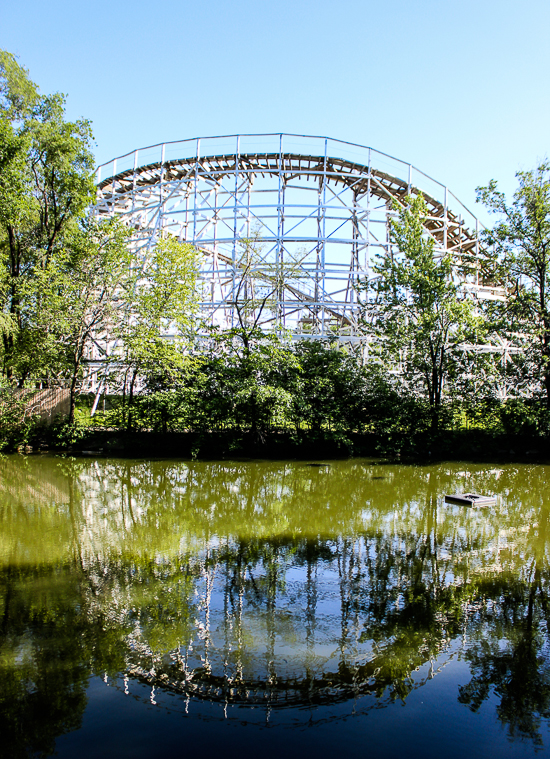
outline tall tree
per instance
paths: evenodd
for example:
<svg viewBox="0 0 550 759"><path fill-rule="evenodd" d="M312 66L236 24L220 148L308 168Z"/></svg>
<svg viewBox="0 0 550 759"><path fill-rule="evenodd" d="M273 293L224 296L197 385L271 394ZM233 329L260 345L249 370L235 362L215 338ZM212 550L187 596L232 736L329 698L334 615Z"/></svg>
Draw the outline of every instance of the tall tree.
<svg viewBox="0 0 550 759"><path fill-rule="evenodd" d="M460 359L457 348L466 341L475 339L482 327L482 319L476 313L472 302L464 297L453 277L453 265L450 253L435 251L435 240L426 233L424 222L428 212L423 196L418 195L406 198L406 206L395 208L395 215L390 218L390 244L379 257L374 267L376 278L360 284L359 289L365 293L366 328L374 337L374 350L378 352L380 359L391 369L400 368L404 380L412 390L424 389L434 413L434 424L437 421L446 379L456 370Z"/></svg>
<svg viewBox="0 0 550 759"><path fill-rule="evenodd" d="M42 336L42 351L51 358L50 368L57 378L68 382L70 390L70 423L74 420L76 396L80 388L85 362L90 355L94 345L103 351L116 332L120 330L127 311L125 304L128 294L133 292L136 274L132 267L132 256L127 245L128 231L116 220L99 221L86 219L66 237L64 248L53 257L48 267L38 273L34 291L35 295L32 322L35 328Z"/></svg>
<svg viewBox="0 0 550 759"><path fill-rule="evenodd" d="M550 162L544 161L534 170L517 172L518 187L510 204L498 188L496 180L491 180L487 186L477 188L477 199L501 219L486 234L486 241L494 246L498 259L497 273L507 287L508 297L504 308L509 333L527 333L531 339L526 353L532 353L533 362L527 357L527 364L531 366L530 375L531 384L539 384L546 396L546 403L550 409Z"/></svg>
<svg viewBox="0 0 550 759"><path fill-rule="evenodd" d="M235 284L232 298L237 315L238 323L234 329L234 335L242 341L245 354L250 355L251 348L258 340L262 341L264 337L263 328L265 324L273 324L278 334L284 333L284 301L285 291L293 291L304 276L302 265L307 256L306 250L286 251L284 259L278 254L273 257L273 251L266 253L264 249L265 245L260 235L260 230L256 229L251 237L240 240L240 253L237 263L238 275Z"/></svg>
<svg viewBox="0 0 550 759"><path fill-rule="evenodd" d="M31 355L35 373L40 373L40 351L36 351L37 332L30 321L27 298L33 299L32 286L38 279L39 272L47 270L55 254L63 249L65 237L82 217L94 197L92 135L89 121L65 121L65 98L61 95L42 96L24 68L20 66L13 55L2 50L0 54L0 254L2 262L2 275L0 282L4 320L16 328L17 334L4 329L4 374L22 381L28 374L29 360L21 362L21 357L32 346Z"/></svg>
<svg viewBox="0 0 550 759"><path fill-rule="evenodd" d="M193 326L198 304L198 290L197 285L199 266L198 251L191 245L169 238L160 240L154 245L132 283L132 291L126 292L125 318L120 322L119 335L124 366L123 393L125 398L128 385L130 406L132 405L135 382L139 376L161 376L179 369L184 361L182 343L186 341ZM131 427L131 416L128 421Z"/></svg>

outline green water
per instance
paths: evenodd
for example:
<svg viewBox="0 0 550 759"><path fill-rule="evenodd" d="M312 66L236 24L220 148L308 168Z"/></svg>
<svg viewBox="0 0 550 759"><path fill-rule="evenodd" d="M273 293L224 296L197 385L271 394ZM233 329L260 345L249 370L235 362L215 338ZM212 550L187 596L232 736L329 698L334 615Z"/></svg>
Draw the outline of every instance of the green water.
<svg viewBox="0 0 550 759"><path fill-rule="evenodd" d="M550 745L550 466L441 464L424 467L389 465L365 459L325 462L194 462L10 456L0 459L0 753L5 756L156 757L218 752L227 757L258 751L267 756L356 752L370 756L522 756L547 752ZM497 495L497 506L481 510L444 504L444 493L472 491Z"/></svg>

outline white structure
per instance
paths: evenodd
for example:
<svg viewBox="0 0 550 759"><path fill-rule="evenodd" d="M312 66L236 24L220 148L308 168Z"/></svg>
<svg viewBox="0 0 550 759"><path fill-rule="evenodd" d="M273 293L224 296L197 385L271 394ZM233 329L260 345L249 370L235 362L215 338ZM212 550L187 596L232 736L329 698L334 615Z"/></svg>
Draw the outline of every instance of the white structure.
<svg viewBox="0 0 550 759"><path fill-rule="evenodd" d="M136 254L146 262L148 249L164 233L195 245L204 255L201 275L203 317L210 323L226 327L237 326L240 311L266 329L287 329L297 336L336 336L346 341L359 341L359 306L354 285L358 278L369 277L374 255L388 245L388 213L410 193L423 192L430 212L425 229L436 240L436 252L451 251L458 269L467 262L470 274L463 284L481 297L495 297L495 292L483 286L483 256L478 239L479 222L446 187L409 164L367 147L327 138L285 134L264 134L200 138L167 143L136 150L97 168L98 201L95 213L119 216L134 229L133 242Z"/></svg>

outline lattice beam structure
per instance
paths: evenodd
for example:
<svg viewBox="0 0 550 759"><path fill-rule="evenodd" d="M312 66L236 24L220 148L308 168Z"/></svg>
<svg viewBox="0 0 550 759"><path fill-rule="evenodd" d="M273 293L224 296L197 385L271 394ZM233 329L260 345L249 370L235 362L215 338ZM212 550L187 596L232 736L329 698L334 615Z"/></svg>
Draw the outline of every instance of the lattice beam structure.
<svg viewBox="0 0 550 759"><path fill-rule="evenodd" d="M430 211L425 230L436 240L436 256L451 251L459 273L464 288L489 299L503 295L485 281L485 256L479 242L480 223L447 188L414 167L371 148L326 138L281 134L201 138L161 144L129 153L97 168L97 215L121 217L133 230L132 243L136 256L146 263L149 249L161 236L172 235L197 247L203 254L200 278L202 285L202 314L206 322L228 328L237 324L239 299L247 298L249 319L259 315L259 303L266 301L258 323L265 329L284 329L299 337L336 337L345 341L361 341L360 312L355 286L359 278L371 278L374 256L389 245L389 219L394 203L402 204L406 194L423 193Z"/></svg>

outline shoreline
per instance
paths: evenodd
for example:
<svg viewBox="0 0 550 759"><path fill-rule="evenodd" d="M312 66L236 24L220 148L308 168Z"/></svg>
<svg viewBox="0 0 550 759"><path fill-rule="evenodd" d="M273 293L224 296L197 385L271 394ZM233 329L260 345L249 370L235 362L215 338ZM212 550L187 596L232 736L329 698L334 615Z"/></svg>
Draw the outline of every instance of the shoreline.
<svg viewBox="0 0 550 759"><path fill-rule="evenodd" d="M222 432L133 432L110 430L93 430L77 443L65 447L49 446L47 452L87 456L93 455L123 458L182 458L194 460L219 460L238 458L272 460L294 459L299 460L331 458L342 459L361 457L373 457L393 462L416 463L449 460L470 460L475 462L496 461L526 463L550 463L550 441L542 437L495 434L481 430L444 431L436 435L404 439L384 439L374 434L313 433L309 431L301 433L274 432L262 433L226 431ZM33 453L40 449L32 446Z"/></svg>

